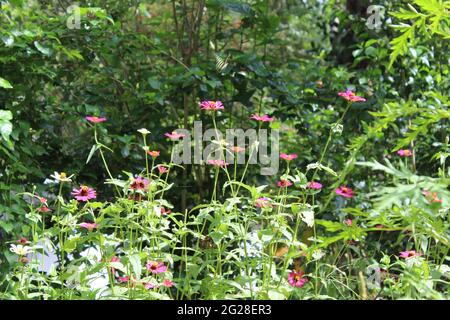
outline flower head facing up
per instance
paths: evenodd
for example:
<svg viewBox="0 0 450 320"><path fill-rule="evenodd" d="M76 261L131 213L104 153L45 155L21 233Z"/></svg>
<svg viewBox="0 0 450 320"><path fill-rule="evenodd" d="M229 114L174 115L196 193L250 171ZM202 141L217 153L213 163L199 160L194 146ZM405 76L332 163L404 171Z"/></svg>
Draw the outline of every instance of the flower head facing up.
<svg viewBox="0 0 450 320"><path fill-rule="evenodd" d="M352 226L353 221L351 220L353 219L345 219L344 222L344 224L350 227L351 226Z"/></svg>
<svg viewBox="0 0 450 320"><path fill-rule="evenodd" d="M271 199L270 198L262 197L260 198L258 198L255 202L255 206L263 209L265 208L272 207L272 204L270 202Z"/></svg>
<svg viewBox="0 0 450 320"><path fill-rule="evenodd" d="M144 287L146 290L150 290L153 289L158 288L158 285L148 282L150 283L144 283Z"/></svg>
<svg viewBox="0 0 450 320"><path fill-rule="evenodd" d="M160 155L160 151L147 151L147 154L151 156L152 158L156 158L157 157Z"/></svg>
<svg viewBox="0 0 450 320"><path fill-rule="evenodd" d="M10 249L10 251L20 256L23 256L28 254L32 252L32 248L28 246L20 245L22 244L14 245L16 244L11 244Z"/></svg>
<svg viewBox="0 0 450 320"><path fill-rule="evenodd" d="M245 150L245 148L237 146L232 146L231 148L230 146L230 150L234 153L238 153L246 151Z"/></svg>
<svg viewBox="0 0 450 320"><path fill-rule="evenodd" d="M209 164L216 167L225 167L229 164L227 163L223 160L219 159L211 159L207 161L208 163Z"/></svg>
<svg viewBox="0 0 450 320"><path fill-rule="evenodd" d="M147 179L143 178L140 176L138 176L138 177L134 179L130 186L131 189L134 190L146 190L148 186L149 182Z"/></svg>
<svg viewBox="0 0 450 320"><path fill-rule="evenodd" d="M180 138L184 138L185 136L184 134L178 133L174 131L170 133L165 133L164 136L165 136L171 140L176 141L174 140L179 140Z"/></svg>
<svg viewBox="0 0 450 320"><path fill-rule="evenodd" d="M171 288L173 286L173 282L172 281L168 279L164 279L162 284L163 284L164 287Z"/></svg>
<svg viewBox="0 0 450 320"><path fill-rule="evenodd" d="M59 173L55 171L53 175L49 176L52 177L57 182L69 182L73 181L70 179L74 176L73 174L67 177L67 174L64 172Z"/></svg>
<svg viewBox="0 0 450 320"><path fill-rule="evenodd" d="M338 95L348 101L353 102L365 102L366 100L365 98L358 96L352 91L351 90L347 90L344 92L339 92Z"/></svg>
<svg viewBox="0 0 450 320"><path fill-rule="evenodd" d="M406 251L400 252L400 257L405 259L414 257L421 256L421 254L416 252L415 250L408 250L410 251Z"/></svg>
<svg viewBox="0 0 450 320"><path fill-rule="evenodd" d="M336 194L347 198L352 198L354 195L354 193L352 189L345 186L341 186L335 190Z"/></svg>
<svg viewBox="0 0 450 320"><path fill-rule="evenodd" d="M412 155L412 151L408 149L400 149L402 150L398 150L397 153L400 157L411 157Z"/></svg>
<svg viewBox="0 0 450 320"><path fill-rule="evenodd" d="M44 205L40 206L37 210L39 212L43 213L47 213L52 211L51 209Z"/></svg>
<svg viewBox="0 0 450 320"><path fill-rule="evenodd" d="M296 154L291 154L281 153L280 156L280 158L287 161L291 161L297 158L299 156Z"/></svg>
<svg viewBox="0 0 450 320"><path fill-rule="evenodd" d="M292 184L293 183L288 180L281 180L277 182L277 186L281 188L286 187L286 188L292 185Z"/></svg>
<svg viewBox="0 0 450 320"><path fill-rule="evenodd" d="M202 101L200 105L201 109L205 110L209 110L213 111L220 110L224 109L223 103L220 101Z"/></svg>
<svg viewBox="0 0 450 320"><path fill-rule="evenodd" d="M79 226L86 229L90 232L92 232L96 227L97 229L99 225L96 223L92 223L82 222L84 223L80 223Z"/></svg>
<svg viewBox="0 0 450 320"><path fill-rule="evenodd" d="M136 130L140 133L145 136L146 135L152 133L145 128L141 128L141 129Z"/></svg>
<svg viewBox="0 0 450 320"><path fill-rule="evenodd" d="M119 283L125 283L129 282L130 278L130 276L125 276L123 277L119 276L118 279Z"/></svg>
<svg viewBox="0 0 450 320"><path fill-rule="evenodd" d="M262 115L254 114L249 118L260 122L270 122L274 120L275 119L274 117L270 117L267 115Z"/></svg>
<svg viewBox="0 0 450 320"><path fill-rule="evenodd" d="M290 285L298 288L302 288L308 280L309 279L307 279L303 277L304 273L303 271L293 271L289 273L288 277L288 281Z"/></svg>
<svg viewBox="0 0 450 320"><path fill-rule="evenodd" d="M103 122L107 120L105 117L90 116L86 116L88 117L85 117L85 119L92 123L99 123Z"/></svg>
<svg viewBox="0 0 450 320"><path fill-rule="evenodd" d="M437 192L431 192L425 189L424 189L422 193L430 203L442 203L443 201L443 200L438 198Z"/></svg>
<svg viewBox="0 0 450 320"><path fill-rule="evenodd" d="M76 200L85 202L91 199L95 199L96 197L96 191L93 189L89 187L82 185L81 184L79 189L73 189L72 193L71 193L75 198Z"/></svg>
<svg viewBox="0 0 450 320"><path fill-rule="evenodd" d="M157 167L159 174L163 174L167 172L168 172L168 168L162 165L158 165Z"/></svg>
<svg viewBox="0 0 450 320"><path fill-rule="evenodd" d="M307 187L311 189L319 190L323 187L321 183L313 181L311 181L307 183Z"/></svg>
<svg viewBox="0 0 450 320"><path fill-rule="evenodd" d="M165 272L167 269L167 267L161 262L152 261L148 261L146 265L147 270L151 272L153 274L157 274Z"/></svg>

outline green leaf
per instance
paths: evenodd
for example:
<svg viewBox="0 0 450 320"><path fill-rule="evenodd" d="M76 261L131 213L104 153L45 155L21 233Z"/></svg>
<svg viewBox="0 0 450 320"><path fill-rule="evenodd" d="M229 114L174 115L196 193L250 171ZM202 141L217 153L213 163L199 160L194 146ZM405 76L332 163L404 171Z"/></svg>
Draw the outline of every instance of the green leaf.
<svg viewBox="0 0 450 320"><path fill-rule="evenodd" d="M134 273L137 279L140 279L142 270L142 267L140 257L138 254L135 254L129 257L129 261L132 267Z"/></svg>
<svg viewBox="0 0 450 320"><path fill-rule="evenodd" d="M98 145L93 145L88 156L87 161L86 159L86 164L90 161L96 150L98 150L99 146L98 148Z"/></svg>
<svg viewBox="0 0 450 320"><path fill-rule="evenodd" d="M0 78L0 87L5 89L9 89L13 88L9 81L1 77Z"/></svg>
<svg viewBox="0 0 450 320"><path fill-rule="evenodd" d="M34 44L37 49L43 54L47 56L50 56L52 52L53 51L49 48L42 46L38 41L34 41Z"/></svg>

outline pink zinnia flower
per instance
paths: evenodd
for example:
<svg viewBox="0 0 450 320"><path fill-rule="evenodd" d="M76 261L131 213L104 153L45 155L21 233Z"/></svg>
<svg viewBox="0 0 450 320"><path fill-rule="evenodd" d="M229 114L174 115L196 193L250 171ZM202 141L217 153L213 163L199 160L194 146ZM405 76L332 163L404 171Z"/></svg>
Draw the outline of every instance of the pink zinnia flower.
<svg viewBox="0 0 450 320"><path fill-rule="evenodd" d="M168 172L168 171L167 167L166 167L162 165L158 165L157 168L160 174L162 174Z"/></svg>
<svg viewBox="0 0 450 320"><path fill-rule="evenodd" d="M167 268L162 262L148 261L146 265L147 270L151 272L153 273L151 274L157 274L165 272L167 269Z"/></svg>
<svg viewBox="0 0 450 320"><path fill-rule="evenodd" d="M408 149L400 149L402 150L398 150L397 153L400 157L411 157L412 155L412 151Z"/></svg>
<svg viewBox="0 0 450 320"><path fill-rule="evenodd" d="M163 286L168 287L166 288L171 288L173 286L173 282L171 280L165 279L163 281Z"/></svg>
<svg viewBox="0 0 450 320"><path fill-rule="evenodd" d="M165 207L161 207L160 209L161 215L163 215L170 214L171 212L171 210L169 209L165 209Z"/></svg>
<svg viewBox="0 0 450 320"><path fill-rule="evenodd" d="M281 180L277 182L277 186L280 187L288 187L292 185L292 184L293 183L288 180Z"/></svg>
<svg viewBox="0 0 450 320"><path fill-rule="evenodd" d="M230 150L235 153L239 153L245 151L245 148L237 146L234 146L230 147Z"/></svg>
<svg viewBox="0 0 450 320"><path fill-rule="evenodd" d="M438 198L437 192L431 192L425 189L426 190L423 190L422 194L426 197L429 202L436 203L442 203L443 201L443 200Z"/></svg>
<svg viewBox="0 0 450 320"><path fill-rule="evenodd" d="M94 230L92 229L98 228L99 225L96 223L90 223L82 222L84 223L80 223L79 226L86 229L91 232Z"/></svg>
<svg viewBox="0 0 450 320"><path fill-rule="evenodd" d="M345 221L344 219L344 224L348 226L352 226L352 220L350 219L346 219Z"/></svg>
<svg viewBox="0 0 450 320"><path fill-rule="evenodd" d="M345 92L339 92L338 95L348 101L353 102L365 102L366 100L365 98L355 95L355 93L354 92L350 90L346 90Z"/></svg>
<svg viewBox="0 0 450 320"><path fill-rule="evenodd" d="M129 282L130 278L130 276L120 277L119 275L118 280L120 283L125 283Z"/></svg>
<svg viewBox="0 0 450 320"><path fill-rule="evenodd" d="M340 195L347 198L352 198L354 196L353 191L352 189L345 186L341 186L335 190L336 194Z"/></svg>
<svg viewBox="0 0 450 320"><path fill-rule="evenodd" d="M225 167L229 164L227 163L223 160L219 159L210 159L209 161L208 159L208 164L218 167Z"/></svg>
<svg viewBox="0 0 450 320"><path fill-rule="evenodd" d="M165 133L164 135L170 139L173 140L177 140L186 136L184 134L180 134L174 131L170 133Z"/></svg>
<svg viewBox="0 0 450 320"><path fill-rule="evenodd" d="M143 190L147 189L149 183L147 179L143 178L140 176L139 176L135 179L134 179L130 186L131 189L134 190Z"/></svg>
<svg viewBox="0 0 450 320"><path fill-rule="evenodd" d="M42 205L47 206L48 206L47 201L47 199L43 197L39 197L39 200Z"/></svg>
<svg viewBox="0 0 450 320"><path fill-rule="evenodd" d="M52 210L46 206L42 206L38 208L37 211L43 213L51 212Z"/></svg>
<svg viewBox="0 0 450 320"><path fill-rule="evenodd" d="M221 101L204 101L200 103L201 109L208 110L216 111L217 110L224 109L224 107Z"/></svg>
<svg viewBox="0 0 450 320"><path fill-rule="evenodd" d="M299 156L296 154L291 154L281 153L280 155L280 159L281 158L287 161L290 161L297 158Z"/></svg>
<svg viewBox="0 0 450 320"><path fill-rule="evenodd" d="M148 153L151 157L155 158L159 156L160 155L160 151L147 151L147 155Z"/></svg>
<svg viewBox="0 0 450 320"><path fill-rule="evenodd" d="M262 116L257 114L253 114L250 118L251 119L262 122L270 122L274 120L276 118L272 117L267 116L269 115L264 115Z"/></svg>
<svg viewBox="0 0 450 320"><path fill-rule="evenodd" d="M144 286L144 288L148 290L156 288L158 288L158 285L157 285L150 283L145 283Z"/></svg>
<svg viewBox="0 0 450 320"><path fill-rule="evenodd" d="M320 189L322 188L322 184L318 182L312 181L311 181L307 183L307 187L311 189L321 190Z"/></svg>
<svg viewBox="0 0 450 320"><path fill-rule="evenodd" d="M297 271L299 272L293 271L288 275L288 281L290 285L298 288L302 288L304 285L308 280L309 279L303 278L304 272L302 271Z"/></svg>
<svg viewBox="0 0 450 320"><path fill-rule="evenodd" d="M106 121L107 119L103 117L90 116L86 116L88 117L85 117L85 119L92 123L100 123Z"/></svg>
<svg viewBox="0 0 450 320"><path fill-rule="evenodd" d="M85 202L91 199L95 199L96 197L96 191L93 189L83 185L82 186L81 184L79 189L73 189L72 193L71 193L75 198L76 200Z"/></svg>
<svg viewBox="0 0 450 320"><path fill-rule="evenodd" d="M421 254L416 252L415 250L409 250L411 251L406 251L400 252L400 257L403 258L407 259L408 258L419 256L421 256Z"/></svg>
<svg viewBox="0 0 450 320"><path fill-rule="evenodd" d="M270 207L272 206L270 202L271 199L264 197L260 198L258 198L255 202L255 206L261 208L265 208Z"/></svg>

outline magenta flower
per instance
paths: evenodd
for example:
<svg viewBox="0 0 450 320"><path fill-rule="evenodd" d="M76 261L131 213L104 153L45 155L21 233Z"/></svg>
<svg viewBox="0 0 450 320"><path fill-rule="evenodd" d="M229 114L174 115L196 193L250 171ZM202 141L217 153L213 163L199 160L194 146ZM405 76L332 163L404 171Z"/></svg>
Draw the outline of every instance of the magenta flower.
<svg viewBox="0 0 450 320"><path fill-rule="evenodd" d="M216 167L225 167L229 164L227 163L223 160L219 159L211 159L206 162L209 162L207 163Z"/></svg>
<svg viewBox="0 0 450 320"><path fill-rule="evenodd" d="M129 282L130 278L130 276L120 277L119 275L118 280L120 283L125 283Z"/></svg>
<svg viewBox="0 0 450 320"><path fill-rule="evenodd" d="M400 149L402 150L398 150L397 153L400 157L411 157L412 155L412 151L408 149Z"/></svg>
<svg viewBox="0 0 450 320"><path fill-rule="evenodd" d="M163 281L163 285L164 287L171 288L173 286L173 282L171 280L165 279Z"/></svg>
<svg viewBox="0 0 450 320"><path fill-rule="evenodd" d="M352 226L352 219L345 219L344 222L344 224L348 226Z"/></svg>
<svg viewBox="0 0 450 320"><path fill-rule="evenodd" d="M281 188L284 187L288 187L292 185L292 184L293 183L288 180L281 180L277 182L277 186Z"/></svg>
<svg viewBox="0 0 450 320"><path fill-rule="evenodd" d="M162 174L168 172L168 171L167 167L166 167L162 165L158 165L157 168L160 174Z"/></svg>
<svg viewBox="0 0 450 320"><path fill-rule="evenodd" d="M148 186L149 182L147 179L143 178L140 176L139 176L135 179L134 179L130 186L131 189L134 190L146 190Z"/></svg>
<svg viewBox="0 0 450 320"><path fill-rule="evenodd" d="M154 284L150 283L145 283L144 285L145 289L149 290L151 289L158 288L158 286Z"/></svg>
<svg viewBox="0 0 450 320"><path fill-rule="evenodd" d="M258 198L255 202L255 206L261 208L273 207L272 206L270 202L271 199L264 197L260 198Z"/></svg>
<svg viewBox="0 0 450 320"><path fill-rule="evenodd" d="M92 229L98 228L99 225L96 223L90 223L82 222L84 223L80 223L79 226L86 229L91 232L94 230Z"/></svg>
<svg viewBox="0 0 450 320"><path fill-rule="evenodd" d="M174 131L170 133L165 133L164 135L170 139L173 140L177 140L186 136L184 134L180 134Z"/></svg>
<svg viewBox="0 0 450 320"><path fill-rule="evenodd" d="M351 198L355 195L354 194L352 189L345 186L338 187L335 191L337 195L340 195L347 198Z"/></svg>
<svg viewBox="0 0 450 320"><path fill-rule="evenodd" d="M157 274L165 272L167 269L167 268L162 262L148 261L146 265L147 270L151 272L153 274Z"/></svg>
<svg viewBox="0 0 450 320"><path fill-rule="evenodd" d="M83 185L82 186L81 184L79 189L73 189L72 193L71 193L75 198L76 200L85 202L91 199L95 199L96 197L96 191L93 189Z"/></svg>
<svg viewBox="0 0 450 320"><path fill-rule="evenodd" d="M288 161L292 161L292 160L297 158L299 156L296 154L291 154L281 153L280 156L280 158L285 160Z"/></svg>
<svg viewBox="0 0 450 320"><path fill-rule="evenodd" d="M204 101L200 103L201 109L207 110L211 110L214 111L224 109L224 107L221 101Z"/></svg>
<svg viewBox="0 0 450 320"><path fill-rule="evenodd" d="M419 256L421 256L421 254L416 252L415 250L409 250L411 251L406 251L400 252L400 257L403 258L407 259L408 258Z"/></svg>
<svg viewBox="0 0 450 320"><path fill-rule="evenodd" d="M346 90L345 92L339 92L338 95L348 101L353 102L365 102L366 100L365 98L355 95L355 93L354 92L350 90Z"/></svg>
<svg viewBox="0 0 450 320"><path fill-rule="evenodd" d="M290 285L298 288L302 288L304 285L308 280L308 279L303 277L304 273L303 271L297 271L299 272L293 271L289 273L288 277L288 281Z"/></svg>
<svg viewBox="0 0 450 320"><path fill-rule="evenodd" d="M312 181L311 181L307 183L307 187L311 189L320 190L322 188L322 184L318 182Z"/></svg>
<svg viewBox="0 0 450 320"><path fill-rule="evenodd" d="M106 121L107 119L103 117L90 116L86 116L88 117L85 117L85 119L92 123L100 123Z"/></svg>
<svg viewBox="0 0 450 320"><path fill-rule="evenodd" d="M264 115L262 116L257 114L253 114L250 118L251 119L262 122L270 122L274 120L276 118L272 117L267 116L269 115Z"/></svg>

